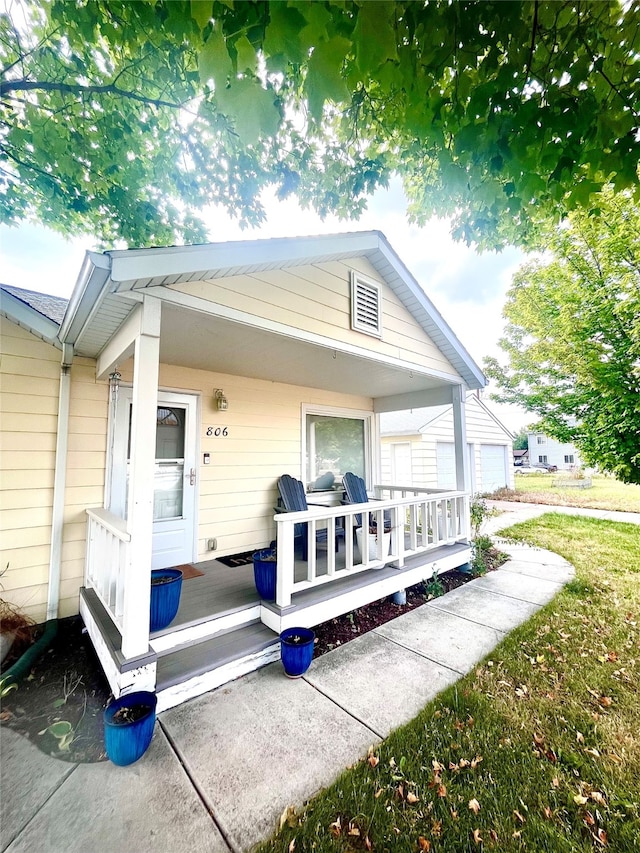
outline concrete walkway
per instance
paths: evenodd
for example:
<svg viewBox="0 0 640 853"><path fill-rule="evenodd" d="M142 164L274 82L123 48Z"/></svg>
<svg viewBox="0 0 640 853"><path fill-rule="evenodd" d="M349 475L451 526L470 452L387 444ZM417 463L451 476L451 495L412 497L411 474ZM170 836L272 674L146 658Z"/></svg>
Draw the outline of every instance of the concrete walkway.
<svg viewBox="0 0 640 853"><path fill-rule="evenodd" d="M166 853L246 851L273 832L283 811L290 805L299 806L400 725L412 719L425 704L475 666L511 631L547 604L574 574L572 566L549 551L506 545L512 559L498 571L475 580L315 660L304 678L293 681L284 677L279 662L160 715L150 749L140 761L124 769L109 763L70 765L49 757L11 730L1 730L1 850L30 853L125 853Z"/></svg>

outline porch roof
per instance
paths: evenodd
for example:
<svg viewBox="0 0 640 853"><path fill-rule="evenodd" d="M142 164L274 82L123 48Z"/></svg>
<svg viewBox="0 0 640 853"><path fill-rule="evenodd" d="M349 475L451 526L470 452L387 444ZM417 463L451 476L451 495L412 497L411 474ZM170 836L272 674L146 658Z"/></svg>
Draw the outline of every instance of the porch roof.
<svg viewBox="0 0 640 853"><path fill-rule="evenodd" d="M116 250L100 254L88 252L60 330L60 340L74 345L76 353L96 358L145 293L153 294L163 301L161 348L162 362L204 369L214 368L228 373L354 393L372 397L407 395L457 383L452 375L421 372L413 363L381 358L363 349L340 345L328 337L312 336L271 322L260 328L238 323L237 319L203 313L176 302L169 285L365 256L447 359L468 388L479 388L487 384L484 375L380 231L371 231L312 237L243 241L180 247Z"/></svg>

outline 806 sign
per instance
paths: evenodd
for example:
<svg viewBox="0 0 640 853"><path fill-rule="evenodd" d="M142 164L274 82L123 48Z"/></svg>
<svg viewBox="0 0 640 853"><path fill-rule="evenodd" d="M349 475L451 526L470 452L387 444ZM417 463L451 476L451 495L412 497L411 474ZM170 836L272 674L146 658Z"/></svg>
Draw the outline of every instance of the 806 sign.
<svg viewBox="0 0 640 853"><path fill-rule="evenodd" d="M227 427L216 427L210 426L206 428L206 437L227 437L229 433Z"/></svg>

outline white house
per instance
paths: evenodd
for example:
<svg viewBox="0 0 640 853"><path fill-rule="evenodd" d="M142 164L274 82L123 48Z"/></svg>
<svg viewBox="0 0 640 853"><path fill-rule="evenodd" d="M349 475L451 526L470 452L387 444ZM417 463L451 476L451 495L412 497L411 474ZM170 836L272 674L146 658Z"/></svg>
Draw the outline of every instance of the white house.
<svg viewBox="0 0 640 853"><path fill-rule="evenodd" d="M569 470L582 467L582 461L578 451L573 444L560 442L544 433L528 433L529 465L544 464L556 466L558 470Z"/></svg>
<svg viewBox="0 0 640 853"><path fill-rule="evenodd" d="M451 406L427 408L381 414L382 477L384 481L409 484L434 489L451 489L455 484L455 470L454 413ZM469 477L468 489L472 494L492 492L501 487L514 488L512 457L513 435L475 393L468 393L466 400L465 412L466 426L466 442Z"/></svg>
<svg viewBox="0 0 640 853"><path fill-rule="evenodd" d="M80 612L115 695L135 689L155 689L160 711L278 657L277 632L292 625L310 626L379 598L469 561L469 495L472 487L466 443L465 411L468 392L486 385L482 373L380 231L328 236L87 253L69 304L12 287L0 288L2 565L10 567L3 577L3 595L41 621ZM444 493L387 479L381 474L380 413L445 406L451 411L446 441L456 449ZM307 512L276 513L278 477L289 473L310 488L329 463L337 485L348 468L361 475L393 524L389 555L359 554L352 532L364 505L342 506L339 487L310 496ZM178 614L168 628L150 634L150 569L195 565L200 575L184 581ZM275 602L258 598L250 564L228 567L217 559L267 546L277 540L277 585ZM331 542L337 527L345 530L338 553L318 542L314 533L325 527ZM309 530L308 559L298 559L294 532L305 523Z"/></svg>

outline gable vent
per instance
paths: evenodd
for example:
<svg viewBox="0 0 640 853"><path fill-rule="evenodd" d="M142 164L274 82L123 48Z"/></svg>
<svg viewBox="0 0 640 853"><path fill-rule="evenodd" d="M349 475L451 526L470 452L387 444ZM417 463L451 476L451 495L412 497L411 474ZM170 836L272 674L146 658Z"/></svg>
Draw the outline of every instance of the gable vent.
<svg viewBox="0 0 640 853"><path fill-rule="evenodd" d="M381 289L379 285L364 278L352 271L351 276L351 328L377 337L382 337L382 318Z"/></svg>

